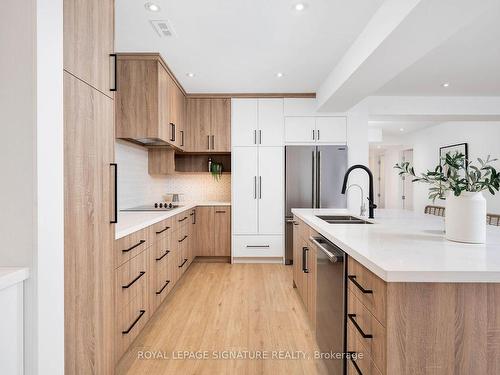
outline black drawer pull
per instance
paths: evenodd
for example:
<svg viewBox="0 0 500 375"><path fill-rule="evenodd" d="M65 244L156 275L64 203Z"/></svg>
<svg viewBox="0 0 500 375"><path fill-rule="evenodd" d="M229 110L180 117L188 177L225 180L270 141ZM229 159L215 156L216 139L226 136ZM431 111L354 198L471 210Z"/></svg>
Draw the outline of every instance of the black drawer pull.
<svg viewBox="0 0 500 375"><path fill-rule="evenodd" d="M128 334L133 328L142 317L145 313L147 311L143 310L140 310L140 314L139 315L134 321L128 329L124 331L122 331L122 334Z"/></svg>
<svg viewBox="0 0 500 375"><path fill-rule="evenodd" d="M128 252L141 245L147 241L145 240L140 240L138 243L127 249L121 251L124 253Z"/></svg>
<svg viewBox="0 0 500 375"><path fill-rule="evenodd" d="M351 321L363 338L373 338L373 335L369 334L365 334L364 332L357 322L354 318L356 317L356 314L348 314L348 317L350 321Z"/></svg>
<svg viewBox="0 0 500 375"><path fill-rule="evenodd" d="M145 271L141 271L138 276L134 279L128 284L124 286L121 287L124 289L126 289L130 287L136 282L146 273Z"/></svg>
<svg viewBox="0 0 500 375"><path fill-rule="evenodd" d="M373 291L369 289L365 289L357 282L356 277L355 275L349 275L348 278L362 293L367 294L373 294Z"/></svg>
<svg viewBox="0 0 500 375"><path fill-rule="evenodd" d="M157 235L162 233L171 228L168 226L165 227L165 228L159 231L156 231L156 233Z"/></svg>
<svg viewBox="0 0 500 375"><path fill-rule="evenodd" d="M186 234L182 239L178 240L179 243L184 241L188 236Z"/></svg>
<svg viewBox="0 0 500 375"><path fill-rule="evenodd" d="M363 375L359 367L353 357L354 356L358 355L357 354L356 352L348 352L349 356L349 359L353 365L358 375Z"/></svg>
<svg viewBox="0 0 500 375"><path fill-rule="evenodd" d="M182 268L188 260L189 259L184 259L184 260L181 265L177 266L180 268Z"/></svg>
<svg viewBox="0 0 500 375"><path fill-rule="evenodd" d="M215 213L226 213L226 211L215 211Z"/></svg>
<svg viewBox="0 0 500 375"><path fill-rule="evenodd" d="M156 258L156 261L160 261L162 259L171 252L168 250L166 250L164 254L163 254L158 258Z"/></svg>
<svg viewBox="0 0 500 375"><path fill-rule="evenodd" d="M168 285L170 282L170 280L167 280L166 282L160 290L155 293L158 295L160 295L163 291Z"/></svg>
<svg viewBox="0 0 500 375"><path fill-rule="evenodd" d="M309 250L307 247L303 247L302 250L302 271L305 273L309 273L309 270L307 264L307 254Z"/></svg>
<svg viewBox="0 0 500 375"><path fill-rule="evenodd" d="M180 222L181 222L187 219L187 216L182 219L177 220Z"/></svg>

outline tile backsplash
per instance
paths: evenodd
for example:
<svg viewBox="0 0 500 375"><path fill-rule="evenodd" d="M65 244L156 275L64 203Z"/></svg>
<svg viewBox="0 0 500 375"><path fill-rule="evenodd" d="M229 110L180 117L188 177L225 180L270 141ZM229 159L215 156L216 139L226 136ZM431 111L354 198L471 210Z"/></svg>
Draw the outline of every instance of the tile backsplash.
<svg viewBox="0 0 500 375"><path fill-rule="evenodd" d="M115 153L118 166L118 204L120 209L146 204L162 200L163 195L167 193L183 193L181 199L185 201L231 201L231 176L224 174L219 181L215 181L209 173L185 173L168 176L152 176L148 174L148 153L145 148L123 141L117 140L115 144Z"/></svg>

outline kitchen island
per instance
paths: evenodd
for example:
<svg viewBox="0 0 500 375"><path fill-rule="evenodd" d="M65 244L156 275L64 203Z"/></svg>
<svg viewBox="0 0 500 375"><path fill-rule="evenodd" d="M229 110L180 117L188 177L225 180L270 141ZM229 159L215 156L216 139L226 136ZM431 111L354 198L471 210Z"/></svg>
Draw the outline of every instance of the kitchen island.
<svg viewBox="0 0 500 375"><path fill-rule="evenodd" d="M349 215L347 210L293 209L296 230L302 241L297 245L312 251L306 279L300 273L300 267L294 269L294 281L300 293L307 290L306 309L315 309L315 246L310 237L319 234L347 253L347 348L349 352L364 353L356 360L350 360L347 373L358 374L500 374L500 228L489 227L485 246L450 242L444 238L444 218L397 210L378 210L372 224L328 224L316 215ZM310 316L313 326L315 312L311 311Z"/></svg>

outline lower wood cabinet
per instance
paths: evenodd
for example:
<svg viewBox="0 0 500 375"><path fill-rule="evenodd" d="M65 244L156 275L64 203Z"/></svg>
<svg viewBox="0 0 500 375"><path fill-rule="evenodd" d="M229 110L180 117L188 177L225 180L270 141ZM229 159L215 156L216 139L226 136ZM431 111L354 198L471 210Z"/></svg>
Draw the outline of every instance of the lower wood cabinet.
<svg viewBox="0 0 500 375"><path fill-rule="evenodd" d="M196 216L197 228L196 226L197 241L196 256L230 256L231 248L231 206L209 206L205 207L197 207Z"/></svg>

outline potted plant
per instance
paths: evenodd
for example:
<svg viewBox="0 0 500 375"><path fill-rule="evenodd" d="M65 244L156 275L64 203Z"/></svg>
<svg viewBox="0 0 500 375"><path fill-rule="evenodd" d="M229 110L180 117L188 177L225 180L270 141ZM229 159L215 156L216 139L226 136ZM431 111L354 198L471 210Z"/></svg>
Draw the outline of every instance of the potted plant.
<svg viewBox="0 0 500 375"><path fill-rule="evenodd" d="M210 157L209 160L209 171L214 179L215 181L219 181L222 175L223 168L223 164L218 162L214 162Z"/></svg>
<svg viewBox="0 0 500 375"><path fill-rule="evenodd" d="M478 164L474 165L471 161L467 160L464 154L458 152L454 154L448 154L441 158L441 162L433 171L429 170L417 176L412 166L407 162L396 164L394 168L398 169L400 175L408 175L413 177L413 182L421 182L429 184L429 200L445 199L445 217L446 239L454 241L472 243L484 243L486 235L486 201L482 193L486 190L493 195L500 189L500 174L491 164L498 159L492 159L489 155L486 160L478 158Z"/></svg>

